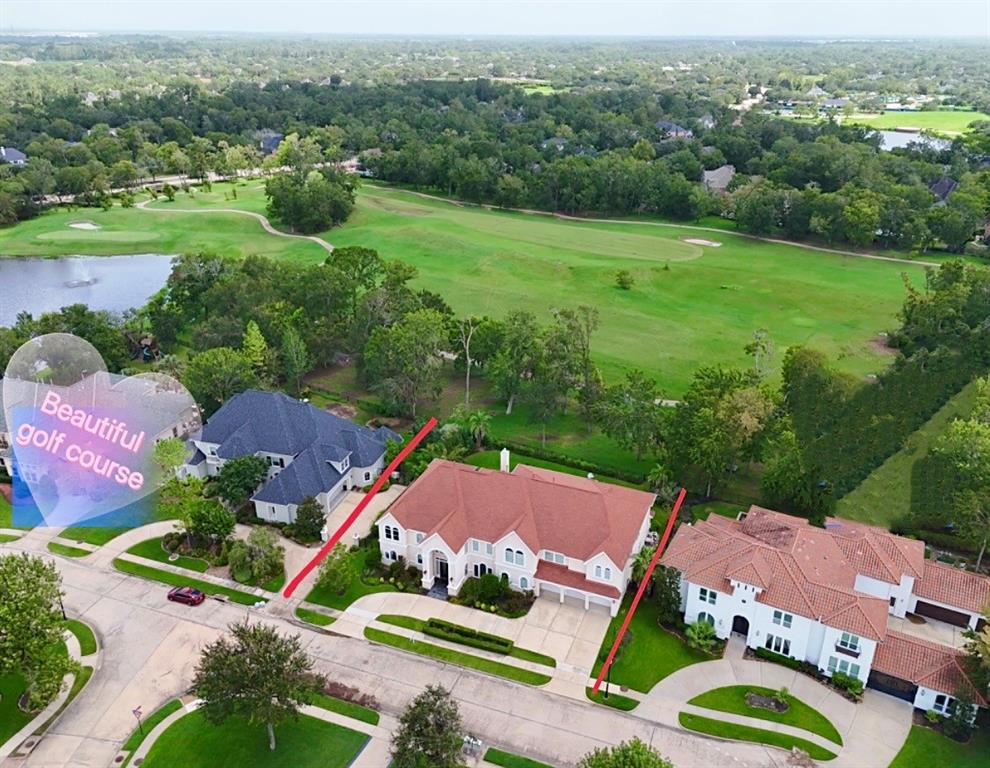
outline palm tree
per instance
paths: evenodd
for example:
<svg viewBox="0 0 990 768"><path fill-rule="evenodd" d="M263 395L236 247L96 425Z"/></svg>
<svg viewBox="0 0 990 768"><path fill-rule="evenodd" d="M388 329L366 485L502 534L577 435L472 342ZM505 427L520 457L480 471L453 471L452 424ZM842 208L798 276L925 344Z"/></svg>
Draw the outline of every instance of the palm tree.
<svg viewBox="0 0 990 768"><path fill-rule="evenodd" d="M641 582L645 575L654 554L654 549L647 547L643 547L635 557L633 561L631 573L632 579L638 583Z"/></svg>
<svg viewBox="0 0 990 768"><path fill-rule="evenodd" d="M467 415L465 425L475 441L476 450L481 450L484 439L491 422L491 415L485 411L481 410L476 410Z"/></svg>

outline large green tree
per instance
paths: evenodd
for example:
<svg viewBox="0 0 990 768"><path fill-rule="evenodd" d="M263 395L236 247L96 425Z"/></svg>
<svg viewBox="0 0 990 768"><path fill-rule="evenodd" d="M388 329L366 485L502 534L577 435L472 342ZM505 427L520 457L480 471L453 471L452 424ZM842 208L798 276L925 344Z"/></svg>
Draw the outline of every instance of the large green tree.
<svg viewBox="0 0 990 768"><path fill-rule="evenodd" d="M954 420L935 446L932 451L948 460L956 474L958 485L952 502L960 532L979 549L977 568L981 565L990 535L990 423L974 419Z"/></svg>
<svg viewBox="0 0 990 768"><path fill-rule="evenodd" d="M206 414L210 415L233 395L258 385L258 378L251 362L239 351L225 347L218 347L201 352L193 356L185 371L184 382L189 390Z"/></svg>
<svg viewBox="0 0 990 768"><path fill-rule="evenodd" d="M245 455L225 461L218 474L212 481L213 488L219 496L235 509L245 504L261 482L267 475L269 466L267 461L260 457L252 455Z"/></svg>
<svg viewBox="0 0 990 768"><path fill-rule="evenodd" d="M465 733L458 709L449 692L439 685L430 685L412 701L400 718L399 727L393 734L391 753L394 768L462 768L461 752Z"/></svg>
<svg viewBox="0 0 990 768"><path fill-rule="evenodd" d="M268 733L270 750L276 749L275 727L286 720L297 716L302 706L308 702L313 694L322 692L325 680L313 671L313 662L302 649L298 635L284 636L265 623L245 623L232 624L229 628L230 637L222 637L204 649L196 669L192 688L202 701L201 710L207 722L219 725L232 716L244 718L253 725L264 725Z"/></svg>
<svg viewBox="0 0 990 768"><path fill-rule="evenodd" d="M635 452L637 460L642 458L644 454L657 451L662 446L666 412L661 403L662 395L655 380L649 378L638 369L627 373L624 381L608 387L594 409L596 420L603 431L622 446Z"/></svg>
<svg viewBox="0 0 990 768"><path fill-rule="evenodd" d="M578 764L578 768L673 768L673 764L667 760L658 752L639 739L635 738L615 747L599 748L585 756Z"/></svg>

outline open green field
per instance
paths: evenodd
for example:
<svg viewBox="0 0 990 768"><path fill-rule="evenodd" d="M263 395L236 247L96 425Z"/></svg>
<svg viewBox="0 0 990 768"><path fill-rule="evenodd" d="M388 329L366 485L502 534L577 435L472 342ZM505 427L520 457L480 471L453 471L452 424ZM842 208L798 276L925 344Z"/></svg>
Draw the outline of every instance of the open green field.
<svg viewBox="0 0 990 768"><path fill-rule="evenodd" d="M890 111L879 114L855 114L848 118L848 122L865 125L879 129L891 129L901 127L911 127L945 133L955 134L965 132L973 121L990 121L990 115L981 112L956 110L941 110L935 111L901 112Z"/></svg>
<svg viewBox="0 0 990 768"><path fill-rule="evenodd" d="M873 344L879 332L892 327L904 294L899 274L906 270L920 286L923 267L811 251L784 244L763 243L728 233L706 233L659 223L580 222L461 206L379 186L365 185L359 192L357 209L347 224L321 236L334 244L376 247L385 257L405 260L419 268L418 284L442 294L458 313L501 315L524 306L544 317L552 307L585 303L598 307L603 321L592 346L607 380L637 366L655 376L671 398L683 393L695 369L702 364L749 365L743 349L757 328L768 328L779 351L793 344L813 344L831 355L842 369L861 375L882 370L889 358ZM230 199L231 184L216 184L211 192L152 203L148 210L131 209L56 211L0 232L0 253L14 255L115 254L152 251L168 253L204 249L228 253L258 253L312 264L327 255L317 244L267 235L256 221L243 215L203 212L227 207L260 213L264 208L263 189L257 180L237 185L238 199ZM636 281L631 291L617 289L613 276L618 269L630 270ZM122 233L151 233L156 238L138 243L121 241ZM685 243L687 237L713 238L723 243L718 248ZM70 230L68 223L85 220L100 225L100 231Z"/></svg>
<svg viewBox="0 0 990 768"><path fill-rule="evenodd" d="M952 398L919 429L908 437L902 449L891 456L864 479L855 489L838 501L837 508L838 516L888 528L894 520L909 513L911 506L911 477L914 464L926 456L937 439L954 419L966 417L973 410L976 394L975 380Z"/></svg>
<svg viewBox="0 0 990 768"><path fill-rule="evenodd" d="M267 734L264 725L251 725L239 718L230 718L221 726L208 725L201 712L194 712L181 718L167 729L152 746L142 765L148 768L195 768L199 766L215 768L250 766L254 768L316 768L344 768L352 763L369 739L367 735L305 715L296 720L290 720L276 728L277 750L269 751Z"/></svg>

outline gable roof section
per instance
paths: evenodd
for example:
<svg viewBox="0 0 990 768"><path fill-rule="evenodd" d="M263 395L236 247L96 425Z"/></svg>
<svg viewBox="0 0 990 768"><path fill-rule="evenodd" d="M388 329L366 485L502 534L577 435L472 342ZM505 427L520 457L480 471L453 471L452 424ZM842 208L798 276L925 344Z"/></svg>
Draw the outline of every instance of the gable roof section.
<svg viewBox="0 0 990 768"><path fill-rule="evenodd" d="M984 707L987 703L984 695L973 686L961 664L963 656L947 646L889 630L883 643L878 646L872 664L872 669L951 696L962 686L968 689L975 702Z"/></svg>
<svg viewBox="0 0 990 768"><path fill-rule="evenodd" d="M864 595L853 590L856 572L850 566L830 531L815 528L805 520L754 506L741 521L715 516L691 525L681 525L661 560L662 564L679 569L687 581L727 593L731 591L730 579L761 587L757 601L875 640L883 639L886 631L887 601Z"/></svg>
<svg viewBox="0 0 990 768"><path fill-rule="evenodd" d="M914 592L918 597L961 608L974 612L980 612L990 604L990 578L934 561L926 561L923 577L915 583Z"/></svg>
<svg viewBox="0 0 990 768"><path fill-rule="evenodd" d="M638 534L655 498L653 494L556 472L520 465L511 473L479 468L435 458L421 476L390 506L389 511L403 527L430 535L436 533L456 552L469 537L493 543L514 531L534 554L547 549L584 561L603 552L620 568L624 567L631 554Z"/></svg>
<svg viewBox="0 0 990 768"><path fill-rule="evenodd" d="M890 583L898 584L903 574L919 579L925 571L924 542L917 540L907 539L893 534L881 528L838 518L827 518L826 530L830 532L835 542L842 550L850 564L861 574Z"/></svg>

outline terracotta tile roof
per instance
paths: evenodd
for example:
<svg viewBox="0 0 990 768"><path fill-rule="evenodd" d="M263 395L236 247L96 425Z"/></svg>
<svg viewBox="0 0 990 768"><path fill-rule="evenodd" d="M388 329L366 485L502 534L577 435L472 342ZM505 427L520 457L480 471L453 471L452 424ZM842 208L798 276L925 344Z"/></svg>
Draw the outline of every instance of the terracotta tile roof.
<svg viewBox="0 0 990 768"><path fill-rule="evenodd" d="M990 605L990 578L934 561L926 561L923 577L916 582L913 591L919 597L961 608L974 612L979 612Z"/></svg>
<svg viewBox="0 0 990 768"><path fill-rule="evenodd" d="M655 496L646 492L556 472L519 465L512 474L436 459L388 510L402 526L429 536L436 532L456 553L469 537L493 543L514 530L534 553L547 549L584 561L603 552L621 569L632 555L638 534L651 509Z"/></svg>
<svg viewBox="0 0 990 768"><path fill-rule="evenodd" d="M834 539L858 573L890 583L899 583L902 575L909 575L916 579L921 577L925 569L924 542L897 536L882 528L837 518L827 518L826 529L833 534Z"/></svg>
<svg viewBox="0 0 990 768"><path fill-rule="evenodd" d="M856 574L830 531L813 527L805 520L753 506L741 522L715 516L692 525L681 525L660 562L680 570L688 581L726 593L731 591L730 578L762 588L757 601L875 640L881 640L886 633L887 601L856 592L853 588Z"/></svg>
<svg viewBox="0 0 990 768"><path fill-rule="evenodd" d="M566 566L549 562L541 559L535 573L535 578L565 586L614 598L622 597L620 591L615 587L589 580L581 573L570 569Z"/></svg>
<svg viewBox="0 0 990 768"><path fill-rule="evenodd" d="M952 696L961 685L968 688L976 703L985 706L986 700L970 681L962 666L963 655L946 646L890 630L882 644L878 645L871 669Z"/></svg>

